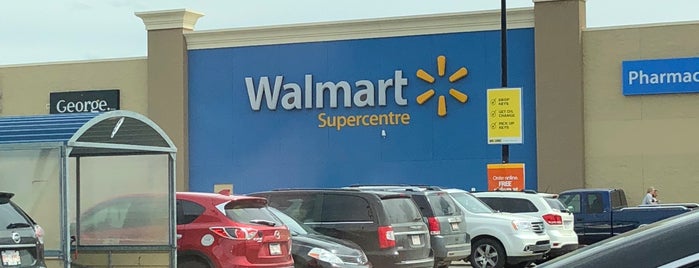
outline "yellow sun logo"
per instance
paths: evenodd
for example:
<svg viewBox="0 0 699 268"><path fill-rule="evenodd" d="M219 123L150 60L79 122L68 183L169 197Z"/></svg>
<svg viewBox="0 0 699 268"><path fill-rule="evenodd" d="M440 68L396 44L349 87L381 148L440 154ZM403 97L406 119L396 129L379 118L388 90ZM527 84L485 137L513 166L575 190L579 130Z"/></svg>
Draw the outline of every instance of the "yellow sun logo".
<svg viewBox="0 0 699 268"><path fill-rule="evenodd" d="M465 67L461 67L449 77L449 82L453 83L465 77L469 73ZM435 95L435 89L430 89L420 94L416 99L417 103L421 105L425 103ZM452 88L448 91L450 95L461 103L465 103L469 97L464 93ZM446 57L441 55L437 57L438 76L442 77L445 75L446 65ZM444 117L447 113L446 104L446 100L444 95L440 95L438 101L438 110L437 112L440 117ZM435 81L434 77L422 69L419 69L416 74L418 78L431 84Z"/></svg>

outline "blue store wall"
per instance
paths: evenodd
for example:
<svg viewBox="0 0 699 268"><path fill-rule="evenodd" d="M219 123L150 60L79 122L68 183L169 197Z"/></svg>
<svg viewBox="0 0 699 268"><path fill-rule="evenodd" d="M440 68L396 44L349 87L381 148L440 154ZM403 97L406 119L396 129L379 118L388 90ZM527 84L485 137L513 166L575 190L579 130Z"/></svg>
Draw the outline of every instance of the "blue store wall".
<svg viewBox="0 0 699 268"><path fill-rule="evenodd" d="M486 163L501 163L501 145L487 145L486 112L486 89L501 86L500 31L476 32L275 45L193 50L189 50L189 110L190 190L211 192L215 183L233 183L235 194L286 187L330 187L361 183L403 183L426 184L487 190ZM530 29L508 30L508 86L523 88L524 144L510 146L510 162L526 163L526 188L536 189L536 155L534 67L534 30ZM324 93L324 108L283 109L281 98L293 90L281 88L276 110L270 110L263 99L259 110L253 110L246 85L246 77L253 83L253 95L258 94L261 77L268 77L272 90L277 76L283 76L283 84L297 83L305 99L305 75L312 75L313 83L348 81L353 95L362 88L355 87L355 81L370 80L375 87L375 106L344 107L343 90L338 91L338 108L330 108L329 93ZM332 116L395 114L409 114L409 124L343 127L320 127L320 113ZM386 91L386 106L378 105L378 80L395 79L395 71L401 71L408 84L401 89L407 104L399 106L394 99L395 86ZM447 116L437 116L437 98L440 94L446 97ZM429 89L435 89L435 96L421 106L416 101L416 97ZM446 57L446 73L444 77L437 76L437 58L440 54ZM468 69L468 75L452 83L447 78L462 66ZM416 77L417 69L422 69L437 79L432 85ZM448 94L450 87L468 95L467 103L459 102ZM316 95L311 98L315 107ZM387 137L380 136L383 129Z"/></svg>

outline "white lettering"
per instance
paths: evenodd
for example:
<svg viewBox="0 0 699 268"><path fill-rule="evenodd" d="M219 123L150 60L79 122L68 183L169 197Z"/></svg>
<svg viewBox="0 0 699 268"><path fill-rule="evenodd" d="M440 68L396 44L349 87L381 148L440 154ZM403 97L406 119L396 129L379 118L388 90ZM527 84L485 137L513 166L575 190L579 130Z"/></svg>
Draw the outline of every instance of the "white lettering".
<svg viewBox="0 0 699 268"><path fill-rule="evenodd" d="M263 94L266 98L267 106L269 110L276 110L277 100L278 102L279 93L283 79L283 76L277 76L275 80L274 89L273 91L270 91L269 81L269 77L261 77L259 81L257 92L255 92L254 82L252 78L248 77L245 78L245 81L251 108L256 111L261 109L260 108Z"/></svg>
<svg viewBox="0 0 699 268"><path fill-rule="evenodd" d="M633 85L634 80L638 79L638 75L639 75L637 71L630 71L628 74L629 78L628 76L629 85Z"/></svg>
<svg viewBox="0 0 699 268"><path fill-rule="evenodd" d="M55 106L57 113L71 113L94 112L104 112L109 110L108 103L104 100L90 100L73 102L69 102L65 100L59 100Z"/></svg>
<svg viewBox="0 0 699 268"><path fill-rule="evenodd" d="M344 95L344 107L351 108L351 88L349 84L345 81L341 81L336 84L332 82L316 83L316 108L323 108L324 104L324 91L327 89L330 93L330 108L337 108L337 100L338 102L337 91L342 88Z"/></svg>
<svg viewBox="0 0 699 268"><path fill-rule="evenodd" d="M699 82L699 72L677 72L655 73L644 73L642 69L637 71L628 71L628 84L632 86L635 82L639 85L644 85L648 84L652 85L659 84L692 83Z"/></svg>
<svg viewBox="0 0 699 268"><path fill-rule="evenodd" d="M292 83L283 85L285 90L293 90L285 94L282 98L282 107L287 110L298 109L302 109L302 94L301 89L299 85Z"/></svg>
<svg viewBox="0 0 699 268"><path fill-rule="evenodd" d="M269 77L265 76L260 77L256 86L253 77L245 77L245 82L251 109L256 111L260 110L264 99L269 110L276 110L281 95L281 105L285 110L321 108L325 107L325 92L329 92L328 99L330 108L337 108L339 99L338 91L342 90L343 107L349 108L354 107L375 107L378 93L378 106L387 106L387 90L392 87L394 91L394 101L397 105L404 106L408 104L407 99L403 97L403 88L408 85L408 79L402 76L402 70L396 70L392 79L378 80L376 84L368 80L359 80L353 83L354 87L348 81L329 82L314 82L311 74L304 75L304 88L296 83L283 83L284 77L280 75L275 77L274 85L270 85Z"/></svg>

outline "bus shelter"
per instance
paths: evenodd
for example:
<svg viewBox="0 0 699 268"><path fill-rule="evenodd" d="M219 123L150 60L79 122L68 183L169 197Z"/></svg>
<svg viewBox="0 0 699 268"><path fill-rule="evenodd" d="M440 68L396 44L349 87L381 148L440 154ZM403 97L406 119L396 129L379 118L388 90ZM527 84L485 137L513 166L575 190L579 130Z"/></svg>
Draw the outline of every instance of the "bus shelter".
<svg viewBox="0 0 699 268"><path fill-rule="evenodd" d="M124 266L171 266L176 263L175 210L175 162L176 148L163 130L147 117L134 112L120 110L101 113L62 114L0 117L0 191L15 192L14 200L44 229L44 246L48 267L81 267L86 266L119 267L122 261Z"/></svg>

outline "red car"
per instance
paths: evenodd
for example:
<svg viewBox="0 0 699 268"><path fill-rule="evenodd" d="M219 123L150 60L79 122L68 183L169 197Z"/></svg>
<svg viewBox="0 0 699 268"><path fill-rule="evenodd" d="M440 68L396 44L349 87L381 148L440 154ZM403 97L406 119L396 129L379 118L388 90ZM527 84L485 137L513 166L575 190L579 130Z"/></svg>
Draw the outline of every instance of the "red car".
<svg viewBox="0 0 699 268"><path fill-rule="evenodd" d="M211 193L177 192L176 195L178 267L189 268L219 268L240 267L293 268L293 260L290 251L292 242L289 229L267 208L267 199L247 196L224 195ZM162 197L155 195L139 195L122 197L101 203L82 214L79 244L85 245L149 245L167 242L167 223L167 214L165 209L157 209L158 204L164 203Z"/></svg>
<svg viewBox="0 0 699 268"><path fill-rule="evenodd" d="M177 208L178 266L191 268L198 267L293 267L293 260L290 252L291 246L290 231L267 209L267 200L262 198L203 193L187 193L179 192L177 196Z"/></svg>

